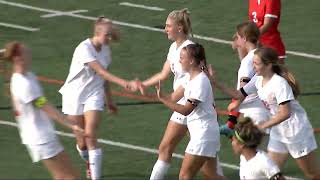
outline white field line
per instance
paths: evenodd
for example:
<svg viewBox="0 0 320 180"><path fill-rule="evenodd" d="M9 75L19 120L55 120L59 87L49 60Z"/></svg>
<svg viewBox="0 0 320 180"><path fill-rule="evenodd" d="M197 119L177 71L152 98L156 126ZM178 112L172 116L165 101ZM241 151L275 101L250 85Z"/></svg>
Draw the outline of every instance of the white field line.
<svg viewBox="0 0 320 180"><path fill-rule="evenodd" d="M0 4L5 4L11 6L19 7L21 8L34 10L44 12L56 14L60 13L60 14L64 13L63 11L59 11L50 9L41 8L28 5L19 3L4 1L5 0L0 0ZM113 20L114 24L141 29L147 30L160 32L164 32L164 30L162 29L137 24L122 22ZM231 44L231 41L229 41L212 37L210 37L194 34L194 37L198 39L215 42L218 43L227 44ZM316 55L302 52L291 51L287 51L287 54L291 54L292 55L306 57L317 60L320 59L320 55ZM92 20L96 20L97 17L93 17L76 14L66 14L65 16L75 17L78 18Z"/></svg>
<svg viewBox="0 0 320 180"><path fill-rule="evenodd" d="M88 12L88 10L73 10L75 11L70 11L58 13L51 13L40 16L43 18L48 18L60 16L66 16L66 15L79 13Z"/></svg>
<svg viewBox="0 0 320 180"><path fill-rule="evenodd" d="M112 141L111 140L99 139L98 138L98 142L103 144L110 145L123 148L146 152L153 154L158 154L158 150L140 146L124 143ZM231 164L225 163L220 162L221 166L231 169L235 170L239 170L239 166ZM0 124L16 127L18 126L17 123L13 122L0 120ZM75 137L72 133L68 133L60 131L55 131L57 135L68 137ZM184 155L180 154L173 153L173 157L181 159L183 159ZM301 180L303 179L291 177L286 177L287 179L294 180Z"/></svg>
<svg viewBox="0 0 320 180"><path fill-rule="evenodd" d="M0 26L8 27L11 28L18 29L26 31L30 31L32 32L40 30L39 28L35 28L24 26L13 24L8 23L0 22Z"/></svg>
<svg viewBox="0 0 320 180"><path fill-rule="evenodd" d="M146 6L141 4L137 4L126 2L122 2L120 3L119 4L119 5L133 7L145 9L149 10L158 11L164 11L165 9L158 7L150 6Z"/></svg>

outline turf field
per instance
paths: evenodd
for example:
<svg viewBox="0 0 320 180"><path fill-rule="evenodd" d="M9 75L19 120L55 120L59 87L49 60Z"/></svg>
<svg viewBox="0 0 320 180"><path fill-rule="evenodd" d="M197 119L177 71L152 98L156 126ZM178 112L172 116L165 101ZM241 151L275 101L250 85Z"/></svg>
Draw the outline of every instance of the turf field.
<svg viewBox="0 0 320 180"><path fill-rule="evenodd" d="M178 1L168 0L136 0L131 3L160 7L165 10L156 12L151 10L119 5L122 1L110 0L71 0L57 1L26 0L4 1L0 0L0 48L8 41L17 40L25 42L33 50L33 65L32 70L39 75L61 80L66 78L74 48L83 40L91 35L93 19L97 16L104 15L113 20L119 25L122 36L121 42L112 45L113 55L113 62L110 68L111 72L125 78L130 79L138 78L143 79L160 70L165 59L170 43L160 29L155 28L163 25L169 12L175 9L190 8L194 34L198 35L194 40L204 45L206 49L208 62L214 65L220 80L233 87L236 80L236 71L239 63L236 55L228 44L237 24L247 19L247 1L226 0L222 1L211 0L192 1L182 0ZM100 136L105 154L104 158L103 177L107 179L147 179L157 158L156 151L171 113L167 108L158 104L139 105L140 101L115 96L114 100L120 105L118 115L114 116L104 113L100 129ZM319 75L320 61L318 39L320 35L320 16L319 11L320 2L316 0L309 0L308 3L296 0L282 0L282 13L280 29L287 49L292 53L287 56L286 64L299 80L303 93L299 100L307 112L314 127L320 127L320 123L317 118L320 117L320 82ZM25 148L20 142L17 129L13 126L4 121L14 122L11 111L4 108L10 106L9 99L3 96L3 87L0 86L0 175L0 179L46 179L51 178L41 164L32 164ZM223 136L220 159L223 163L224 174L230 179L238 179L238 170L234 168L238 166L239 158L232 153L230 142ZM75 164L84 172L84 165L77 154L74 139L65 134L61 138L63 145ZM169 172L168 179L177 179L182 156L188 139L188 136L178 147ZM42 83L49 100L56 105L61 105L61 97L58 93L59 85ZM286 165L284 172L287 176L304 179L303 175L291 159ZM228 101L223 100L224 96L218 91L214 93L217 99L217 105L222 108L227 106ZM171 82L164 84L167 92L171 92ZM22 29L7 27L11 24L27 27ZM111 89L118 91L122 90L114 84ZM303 52L304 56L291 55L297 52ZM78 10L88 10L84 12L69 13ZM60 131L71 132L65 129L58 127ZM0 76L0 84L5 80ZM320 135L316 135L319 143ZM219 119L224 122L225 117ZM320 155L319 149L316 154Z"/></svg>

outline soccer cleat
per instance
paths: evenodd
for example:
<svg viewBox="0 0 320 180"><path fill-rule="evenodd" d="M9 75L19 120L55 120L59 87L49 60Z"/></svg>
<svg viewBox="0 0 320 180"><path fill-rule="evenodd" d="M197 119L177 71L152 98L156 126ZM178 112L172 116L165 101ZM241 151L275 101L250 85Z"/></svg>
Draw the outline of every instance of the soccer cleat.
<svg viewBox="0 0 320 180"><path fill-rule="evenodd" d="M90 165L89 161L86 161L86 176L88 180L91 180L91 174Z"/></svg>

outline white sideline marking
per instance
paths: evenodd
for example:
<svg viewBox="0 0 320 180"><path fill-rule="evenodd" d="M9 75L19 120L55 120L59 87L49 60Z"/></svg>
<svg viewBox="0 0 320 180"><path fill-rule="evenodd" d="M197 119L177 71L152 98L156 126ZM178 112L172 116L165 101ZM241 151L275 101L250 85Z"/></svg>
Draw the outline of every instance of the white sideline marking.
<svg viewBox="0 0 320 180"><path fill-rule="evenodd" d="M104 144L110 145L123 148L136 150L146 152L153 154L158 154L158 150L140 146L124 143L118 142L102 139L98 139L98 142ZM239 170L239 166L231 164L225 163L223 163L220 161L221 166L231 169L235 170ZM60 131L56 131L55 130L56 134L67 137L75 137L72 133L68 133ZM13 122L0 120L0 124L7 125L15 127L17 127L17 123ZM181 159L183 159L184 155L180 154L173 153L173 157ZM301 180L303 179L292 177L288 177L286 176L287 179L294 180Z"/></svg>
<svg viewBox="0 0 320 180"><path fill-rule="evenodd" d="M2 0L0 0L0 3L8 5L22 8L26 9L30 9L43 12L47 12L55 14L60 14L64 13L63 11L59 11L50 9L41 8L28 5L19 3L10 2ZM129 23L117 21L113 20L114 25L115 24L141 29L149 30L151 31L164 32L164 30L162 29L136 24ZM231 44L231 41L210 37L194 34L195 38L224 44ZM320 60L320 55L316 55L302 52L290 51L286 51L288 55L289 54L297 56L306 57L318 60L319 58ZM96 20L97 17L93 17L80 15L70 13L72 14L68 14L64 15L67 16L79 18L83 19Z"/></svg>
<svg viewBox="0 0 320 180"><path fill-rule="evenodd" d="M64 16L72 14L80 13L84 12L88 12L88 10L75 10L73 11L69 11L58 13L51 13L44 15L40 16L43 18L48 18L60 16Z"/></svg>
<svg viewBox="0 0 320 180"><path fill-rule="evenodd" d="M23 30L27 31L31 31L32 32L40 30L39 28L35 28L24 26L13 24L8 23L0 22L0 26L8 27L11 28Z"/></svg>
<svg viewBox="0 0 320 180"><path fill-rule="evenodd" d="M160 11L164 11L165 9L158 7L151 6L147 6L140 4L135 4L127 2L122 2L120 3L119 4L119 5L133 7L135 7L149 10Z"/></svg>

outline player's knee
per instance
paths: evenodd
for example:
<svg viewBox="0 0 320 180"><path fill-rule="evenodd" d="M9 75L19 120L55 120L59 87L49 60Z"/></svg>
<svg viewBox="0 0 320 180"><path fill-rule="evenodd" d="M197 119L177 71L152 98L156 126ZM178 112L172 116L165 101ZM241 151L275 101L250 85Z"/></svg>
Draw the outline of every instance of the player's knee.
<svg viewBox="0 0 320 180"><path fill-rule="evenodd" d="M159 147L159 154L170 156L171 156L171 155L173 152L173 148L170 144L166 143L161 143Z"/></svg>
<svg viewBox="0 0 320 180"><path fill-rule="evenodd" d="M192 179L192 175L187 171L185 171L181 170L179 174L179 180L191 180Z"/></svg>

